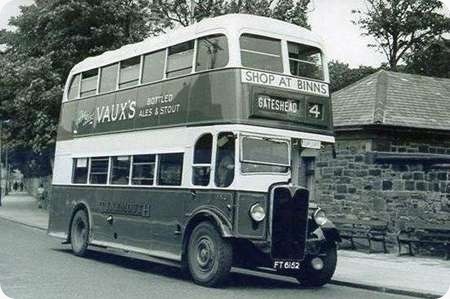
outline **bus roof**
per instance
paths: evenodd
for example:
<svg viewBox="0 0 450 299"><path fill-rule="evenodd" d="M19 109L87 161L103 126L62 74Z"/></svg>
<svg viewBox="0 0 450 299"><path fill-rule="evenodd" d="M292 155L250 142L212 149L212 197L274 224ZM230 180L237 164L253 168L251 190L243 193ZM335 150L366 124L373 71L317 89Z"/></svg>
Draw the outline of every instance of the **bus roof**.
<svg viewBox="0 0 450 299"><path fill-rule="evenodd" d="M322 48L323 42L321 38L309 30L293 24L271 18L245 14L230 14L206 19L187 27L178 28L156 37L150 37L140 42L132 44L126 45L116 50L108 51L98 56L90 57L75 65L71 72L73 74L89 70L160 49L210 34L219 33L225 33L229 35L236 34L243 32L249 32L297 42L315 46Z"/></svg>

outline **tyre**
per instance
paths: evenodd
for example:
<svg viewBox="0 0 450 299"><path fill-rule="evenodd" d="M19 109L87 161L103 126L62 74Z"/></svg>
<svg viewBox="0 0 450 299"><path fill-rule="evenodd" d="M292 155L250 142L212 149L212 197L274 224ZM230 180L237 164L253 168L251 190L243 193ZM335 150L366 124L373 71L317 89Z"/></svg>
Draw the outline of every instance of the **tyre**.
<svg viewBox="0 0 450 299"><path fill-rule="evenodd" d="M187 260L190 273L194 282L200 285L211 287L219 286L225 281L229 274L232 263L232 247L229 241L225 239L223 239L215 227L210 222L202 222L197 225L191 233L188 245Z"/></svg>
<svg viewBox="0 0 450 299"><path fill-rule="evenodd" d="M78 256L84 256L87 250L89 237L89 223L87 214L85 210L78 210L75 214L72 221L70 235L70 239L73 253Z"/></svg>
<svg viewBox="0 0 450 299"><path fill-rule="evenodd" d="M330 244L328 248L324 251L325 255L318 256L323 260L323 268L320 270L316 270L312 267L311 262L314 257L309 257L305 259L305 263L300 273L297 277L297 279L303 286L308 287L320 287L330 282L333 275L335 271L337 262L337 250L335 244Z"/></svg>

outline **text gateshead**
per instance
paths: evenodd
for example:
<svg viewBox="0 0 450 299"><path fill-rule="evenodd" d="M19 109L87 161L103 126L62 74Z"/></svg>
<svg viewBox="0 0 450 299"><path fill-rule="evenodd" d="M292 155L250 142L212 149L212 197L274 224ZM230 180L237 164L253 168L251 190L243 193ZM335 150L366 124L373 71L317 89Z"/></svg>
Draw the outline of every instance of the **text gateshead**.
<svg viewBox="0 0 450 299"><path fill-rule="evenodd" d="M277 87L315 95L324 96L329 97L329 88L327 83L302 79L289 76L281 75L270 73L263 72L252 70L243 69L241 72L241 83L249 83L261 85Z"/></svg>
<svg viewBox="0 0 450 299"><path fill-rule="evenodd" d="M297 113L298 109L298 103L296 102L274 98L264 95L259 95L257 99L257 104L259 109L262 110L270 111L274 112L293 113Z"/></svg>

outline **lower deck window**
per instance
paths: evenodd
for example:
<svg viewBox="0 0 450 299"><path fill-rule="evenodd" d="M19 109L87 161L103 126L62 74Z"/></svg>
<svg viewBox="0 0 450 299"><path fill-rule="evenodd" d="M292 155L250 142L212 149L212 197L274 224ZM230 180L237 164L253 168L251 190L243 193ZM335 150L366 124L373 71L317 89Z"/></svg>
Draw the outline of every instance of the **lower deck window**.
<svg viewBox="0 0 450 299"><path fill-rule="evenodd" d="M74 161L74 166L73 170L72 183L79 184L85 184L87 183L88 171L88 158L75 158Z"/></svg>
<svg viewBox="0 0 450 299"><path fill-rule="evenodd" d="M183 153L175 153L171 154L163 154L159 155L159 159L160 159L159 163L158 184L159 185L177 186L181 185L182 175Z"/></svg>
<svg viewBox="0 0 450 299"><path fill-rule="evenodd" d="M99 158L91 158L90 169L90 175L89 182L92 184L106 184L107 182L109 163L109 158L107 157L101 157Z"/></svg>
<svg viewBox="0 0 450 299"><path fill-rule="evenodd" d="M111 179L110 180L111 184L115 184L126 185L129 183L130 163L130 156L119 156L115 157L112 157Z"/></svg>
<svg viewBox="0 0 450 299"><path fill-rule="evenodd" d="M155 161L155 155L133 155L132 185L154 185Z"/></svg>

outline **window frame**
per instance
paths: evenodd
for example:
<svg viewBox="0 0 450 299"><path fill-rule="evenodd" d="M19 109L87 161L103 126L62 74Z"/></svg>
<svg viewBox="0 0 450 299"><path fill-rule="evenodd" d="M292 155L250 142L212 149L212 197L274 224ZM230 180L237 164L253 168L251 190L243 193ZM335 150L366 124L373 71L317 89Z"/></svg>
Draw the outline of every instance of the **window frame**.
<svg viewBox="0 0 450 299"><path fill-rule="evenodd" d="M186 76L193 73L195 68L196 51L197 39L191 39L186 41L182 42L166 47L166 57L164 75L164 79L170 79L179 77ZM170 54L170 49L177 46L184 44L190 43L192 42L193 43L192 48L192 56L190 60L190 67L178 68L180 69L170 70L169 72L169 59L171 55L180 54L178 53L190 51L191 49L184 51L177 52L174 54ZM181 71L189 69L191 70L187 73L179 75L169 76L170 73L180 72Z"/></svg>
<svg viewBox="0 0 450 299"><path fill-rule="evenodd" d="M284 60L285 60L284 46L283 45L285 41L284 39L274 37L246 31L239 33L238 41L238 45L240 61L240 66L245 68L249 68L256 69L262 71L278 73L286 73ZM247 49L241 47L241 38L247 35L248 36L260 38L264 39L277 41L279 42L280 50L279 55ZM266 68L250 66L245 66L242 61L243 59L242 52L265 56L272 57L280 58L280 69L278 70L266 69Z"/></svg>
<svg viewBox="0 0 450 299"><path fill-rule="evenodd" d="M289 74L293 76L298 77L306 78L312 80L325 81L325 70L324 55L323 50L319 47L303 43L288 40L286 41L287 57L287 61L289 68ZM317 49L319 51L320 57L320 65L306 60L302 60L297 58L291 58L289 55L289 45L291 44L297 47L300 46L308 47ZM297 74L293 74L291 70L291 60L295 61L300 64L302 63L311 65L317 68L318 68L321 73L321 78L316 78L309 76L301 75Z"/></svg>
<svg viewBox="0 0 450 299"><path fill-rule="evenodd" d="M99 156L97 157L90 157L89 160L89 170L88 185L100 185L102 186L107 185L111 185L109 184L111 169L111 157L109 156ZM108 165L106 175L107 175L105 183L93 183L91 182L92 168L92 161L93 159L104 160L108 161ZM101 171L99 174L103 174Z"/></svg>
<svg viewBox="0 0 450 299"><path fill-rule="evenodd" d="M142 60L142 55L138 55L140 56L136 56L132 57L119 61L118 73L117 84L116 90L123 90L128 88L132 88L140 85L141 78ZM122 80L121 76L123 72L121 71L124 69L133 67L137 66L137 77L134 79L126 81L122 82L121 80ZM131 64L124 68L122 68L123 63L126 62L130 61L135 60L135 59L140 61L136 64ZM136 82L136 84L132 85L127 85L130 84L134 82ZM122 87L120 86L122 85L126 85L127 86Z"/></svg>
<svg viewBox="0 0 450 299"><path fill-rule="evenodd" d="M159 153L158 155L158 159L156 175L156 186L169 187L179 187L183 186L183 173L185 158L185 152L171 152L167 153ZM160 183L161 177L160 178L161 172L161 160L162 162L161 156L163 156L164 155L181 155L181 162L180 183L178 184L162 184Z"/></svg>
<svg viewBox="0 0 450 299"><path fill-rule="evenodd" d="M196 139L194 143L192 155L191 176L191 183L193 186L200 187L207 187L211 185L211 180L213 168L212 166L213 164L213 160L214 148L215 142L214 141L215 137L211 132L207 132L202 134ZM203 137L207 136L210 135L211 137L210 161L209 163L195 163L196 148L197 144ZM205 185L195 184L194 179L194 168L196 168L197 167L209 167L209 176L208 183Z"/></svg>
<svg viewBox="0 0 450 299"><path fill-rule="evenodd" d="M210 34L196 38L195 41L196 41L195 48L194 66L193 73L198 73L205 72L213 70L222 69L227 67L230 61L230 45L228 37L225 33L221 32L217 33ZM198 64L199 42L201 40L212 38L221 38L223 37L224 38L226 43L226 47L225 51L227 56L226 63L222 66L212 68L208 68L203 70L197 70L198 67L197 62Z"/></svg>
<svg viewBox="0 0 450 299"><path fill-rule="evenodd" d="M132 156L128 155L113 155L115 156L110 156L110 169L109 174L108 185L128 185L130 181L131 172L132 164L131 166L132 160ZM113 165L114 158L118 158L121 157L128 157L129 164L128 171L128 179L126 184L123 184L113 183L114 171L114 163Z"/></svg>
<svg viewBox="0 0 450 299"><path fill-rule="evenodd" d="M98 95L98 91L100 75L100 68L95 68L80 73L79 88L79 98L86 98L92 96ZM97 73L96 75L88 77L87 79L90 79L96 76L95 89L91 89L84 91L84 93L88 93L94 91L94 93L92 94L83 95L83 82L84 78L83 74L91 72L96 71Z"/></svg>
<svg viewBox="0 0 450 299"><path fill-rule="evenodd" d="M274 166L286 167L290 168L291 166L291 162L290 164L291 158L291 144L288 140L280 138L266 136L262 136L249 134L240 134L239 139L240 143L239 148L239 162L242 163L246 163L263 165ZM246 138L259 139L263 139L273 140L277 142L284 143L287 145L288 153L288 164L281 164L275 163L265 162L250 160L244 160L243 156L244 152L244 144L243 140Z"/></svg>
<svg viewBox="0 0 450 299"><path fill-rule="evenodd" d="M129 184L130 186L143 187L155 186L157 177L156 175L157 171L157 167L159 159L159 154L153 154L137 154L131 155L131 159L130 176ZM133 173L135 164L134 160L135 156L145 156L143 155L154 156L154 162L138 162L139 164L144 165L153 165L153 171L152 184L134 184L133 181L134 178Z"/></svg>
<svg viewBox="0 0 450 299"><path fill-rule="evenodd" d="M90 158L88 157L75 157L73 158L72 159L72 171L71 184L81 185L85 185L89 184L89 180L90 164ZM78 162L79 159L86 159L86 178L85 182L75 182L75 174Z"/></svg>

